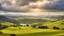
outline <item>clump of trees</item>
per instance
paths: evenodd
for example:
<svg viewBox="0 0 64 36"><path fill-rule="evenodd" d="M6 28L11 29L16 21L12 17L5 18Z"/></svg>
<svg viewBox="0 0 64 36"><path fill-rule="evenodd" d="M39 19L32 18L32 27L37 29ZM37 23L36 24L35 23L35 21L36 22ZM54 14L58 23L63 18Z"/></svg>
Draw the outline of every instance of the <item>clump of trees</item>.
<svg viewBox="0 0 64 36"><path fill-rule="evenodd" d="M25 26L30 26L28 24Z"/></svg>
<svg viewBox="0 0 64 36"><path fill-rule="evenodd" d="M54 26L53 29L61 29L58 27Z"/></svg>
<svg viewBox="0 0 64 36"><path fill-rule="evenodd" d="M0 31L0 34L2 34L4 33Z"/></svg>
<svg viewBox="0 0 64 36"><path fill-rule="evenodd" d="M3 29L7 28L8 26L0 24L0 30Z"/></svg>
<svg viewBox="0 0 64 36"><path fill-rule="evenodd" d="M38 26L38 28L43 29L48 29L48 27L46 26Z"/></svg>
<svg viewBox="0 0 64 36"><path fill-rule="evenodd" d="M10 27L17 27L19 25L10 25Z"/></svg>
<svg viewBox="0 0 64 36"><path fill-rule="evenodd" d="M34 28L36 28L37 25L30 25Z"/></svg>
<svg viewBox="0 0 64 36"><path fill-rule="evenodd" d="M10 34L10 36L17 36L14 34Z"/></svg>
<svg viewBox="0 0 64 36"><path fill-rule="evenodd" d="M61 23L61 25L64 25L64 23Z"/></svg>
<svg viewBox="0 0 64 36"><path fill-rule="evenodd" d="M64 28L61 29L64 30Z"/></svg>

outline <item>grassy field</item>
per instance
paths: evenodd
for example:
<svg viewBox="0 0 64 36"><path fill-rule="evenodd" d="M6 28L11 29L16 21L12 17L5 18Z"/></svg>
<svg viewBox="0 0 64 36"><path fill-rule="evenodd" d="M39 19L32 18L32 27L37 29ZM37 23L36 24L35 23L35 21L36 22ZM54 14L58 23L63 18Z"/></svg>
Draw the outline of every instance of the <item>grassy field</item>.
<svg viewBox="0 0 64 36"><path fill-rule="evenodd" d="M61 21L51 22L47 22L42 25L44 26L48 26L48 29L41 29L29 27L26 26L22 27L21 26L15 27L11 27L9 26L14 24L10 23L10 25L8 22L4 23L1 24L3 25L7 25L8 27L8 28L1 30L0 31L0 32L4 32L2 33L0 33L0 36L10 36L10 34L15 34L17 36L64 36L64 30L62 30L60 29L64 28L64 20L59 20ZM61 30L56 30L52 29L54 26L61 28L59 29Z"/></svg>
<svg viewBox="0 0 64 36"><path fill-rule="evenodd" d="M47 29L38 29L30 27L9 27L9 28L1 30L0 31L4 33L2 34L0 34L0 36L10 36L10 34L15 34L17 36L64 36L64 31L63 30L59 30Z"/></svg>
<svg viewBox="0 0 64 36"><path fill-rule="evenodd" d="M54 26L61 28L60 29L64 28L64 19L62 20L60 20L52 23L48 22L44 23L43 26L49 26L47 27L52 29Z"/></svg>

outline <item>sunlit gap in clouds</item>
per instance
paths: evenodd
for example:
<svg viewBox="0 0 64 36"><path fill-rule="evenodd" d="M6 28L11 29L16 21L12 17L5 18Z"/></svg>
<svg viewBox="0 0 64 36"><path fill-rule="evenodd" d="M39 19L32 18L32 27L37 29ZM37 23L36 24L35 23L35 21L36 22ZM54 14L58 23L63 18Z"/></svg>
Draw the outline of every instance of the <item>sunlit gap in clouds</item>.
<svg viewBox="0 0 64 36"><path fill-rule="evenodd" d="M53 10L63 10L64 9L64 3L63 3L64 1L63 0L0 0L0 3L1 3L1 7L3 11L12 11L13 12L14 11L14 12L17 12L18 11L19 12L19 11L21 12L24 11L24 12L30 12L30 10L32 10L32 9L45 9L47 10L50 9L50 10L53 9ZM23 7L23 6L26 6L26 7ZM23 9L23 8L25 8ZM60 3L61 2L61 3ZM23 8L22 8L23 7ZM13 8L13 9L12 8ZM27 9L28 8L28 9Z"/></svg>
<svg viewBox="0 0 64 36"><path fill-rule="evenodd" d="M64 0L37 0L37 1L36 0L7 0L7 1L3 0L3 2L2 2L2 0L0 0L1 2L0 2L2 5L1 5L2 7L1 8L2 8L2 11L4 11L4 13L0 13L2 15L3 14L3 15L9 15L10 14L10 15L27 15L27 16L42 16L42 15L46 15L46 16L48 15L51 16L51 15L54 15L55 16L55 15L64 15L64 10L63 9L64 9ZM62 9L63 12L60 11ZM53 11L51 11L51 8ZM54 10L57 10L54 12ZM60 2L62 2L60 3ZM3 2L4 2L4 3ZM50 10L49 10L50 9Z"/></svg>
<svg viewBox="0 0 64 36"><path fill-rule="evenodd" d="M29 12L27 13L0 13L0 15L4 15L13 16L19 16L23 15L28 16L57 16L64 15L64 12L59 13L61 12Z"/></svg>

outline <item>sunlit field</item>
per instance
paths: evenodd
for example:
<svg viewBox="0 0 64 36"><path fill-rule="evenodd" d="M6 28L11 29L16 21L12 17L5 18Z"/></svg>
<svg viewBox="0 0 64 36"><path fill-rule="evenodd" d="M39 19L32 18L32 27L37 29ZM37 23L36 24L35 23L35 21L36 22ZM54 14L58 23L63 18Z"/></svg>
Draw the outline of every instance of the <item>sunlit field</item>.
<svg viewBox="0 0 64 36"><path fill-rule="evenodd" d="M59 35L64 36L64 31L63 30L59 30L47 29L37 29L30 27L9 27L9 28L2 30L0 30L0 31L4 33L2 34L0 34L0 36L10 36L10 34L15 34L17 36L61 36Z"/></svg>
<svg viewBox="0 0 64 36"><path fill-rule="evenodd" d="M51 21L49 22L50 21L43 23L45 24L38 25L37 28L33 28L32 26L12 26L16 24L14 24L6 22L0 23L3 25L7 25L8 27L4 29L0 30L0 36L10 36L11 34L15 34L17 36L64 36L64 20L58 20L60 21L52 22ZM42 28L38 28L38 26L45 26L49 27L47 29L43 29L43 27ZM55 29L52 27L57 27ZM34 25L34 24L33 23L33 25Z"/></svg>
<svg viewBox="0 0 64 36"><path fill-rule="evenodd" d="M64 36L64 0L0 0L0 36Z"/></svg>

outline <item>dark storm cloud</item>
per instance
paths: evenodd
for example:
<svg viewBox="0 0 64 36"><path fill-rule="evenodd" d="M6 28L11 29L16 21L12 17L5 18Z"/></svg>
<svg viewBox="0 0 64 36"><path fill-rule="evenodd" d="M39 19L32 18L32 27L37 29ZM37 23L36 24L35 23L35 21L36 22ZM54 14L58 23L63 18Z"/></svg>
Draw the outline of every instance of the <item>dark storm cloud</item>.
<svg viewBox="0 0 64 36"><path fill-rule="evenodd" d="M64 0L55 0L54 3L51 2L50 4L48 4L45 6L45 9L49 9L50 10L51 9L51 10L59 10L59 11L64 11ZM52 3L52 4L51 4Z"/></svg>
<svg viewBox="0 0 64 36"><path fill-rule="evenodd" d="M0 10L4 11L13 12L28 12L30 10L28 6L29 2L35 2L37 0L0 0Z"/></svg>

